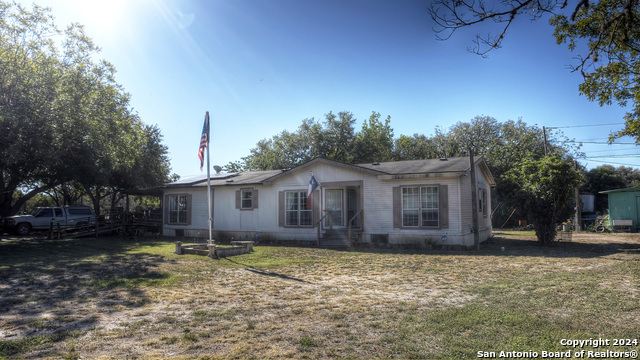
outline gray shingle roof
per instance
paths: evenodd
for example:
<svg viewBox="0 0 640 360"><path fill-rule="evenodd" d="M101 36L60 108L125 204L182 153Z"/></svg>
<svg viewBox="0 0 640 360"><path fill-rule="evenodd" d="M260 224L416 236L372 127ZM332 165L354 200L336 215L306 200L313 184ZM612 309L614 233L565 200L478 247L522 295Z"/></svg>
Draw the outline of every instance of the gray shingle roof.
<svg viewBox="0 0 640 360"><path fill-rule="evenodd" d="M250 185L261 184L269 180L275 180L283 176L288 173L301 169L318 162L323 162L376 174L386 174L390 175L403 174L437 173L452 172L463 172L469 170L469 159L465 156L445 159L433 159L387 162L351 165L340 163L335 161L318 158L292 169L287 171L279 170L258 171L226 174L226 173L211 175L211 186L227 186ZM202 175L197 177L181 180L167 184L167 187L202 186L206 186L206 175ZM480 156L475 158L476 163L484 160Z"/></svg>
<svg viewBox="0 0 640 360"><path fill-rule="evenodd" d="M357 166L390 174L430 173L445 172L461 172L469 169L469 158L465 157L455 157L457 158L439 159L411 160L407 161L387 162L383 162L375 164L358 164ZM478 157L474 160L478 161L481 157Z"/></svg>
<svg viewBox="0 0 640 360"><path fill-rule="evenodd" d="M228 173L216 174L211 176L211 186L240 185L259 184L268 179L282 172L281 170L270 170L266 171L260 171L237 173ZM183 179L167 184L167 187L201 186L207 186L206 175L202 175L193 178Z"/></svg>

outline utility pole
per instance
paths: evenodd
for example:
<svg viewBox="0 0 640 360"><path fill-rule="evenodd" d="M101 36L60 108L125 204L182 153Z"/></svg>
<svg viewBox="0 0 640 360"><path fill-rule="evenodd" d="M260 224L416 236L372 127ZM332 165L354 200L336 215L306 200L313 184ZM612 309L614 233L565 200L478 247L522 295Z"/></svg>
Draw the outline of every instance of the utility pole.
<svg viewBox="0 0 640 360"><path fill-rule="evenodd" d="M582 209L580 195L579 186L575 187L576 204L575 223L574 228L576 233L580 232L581 228L582 219L581 218L581 207ZM578 168L578 164L576 160L575 165L577 171Z"/></svg>
<svg viewBox="0 0 640 360"><path fill-rule="evenodd" d="M576 197L576 204L575 223L574 227L576 233L580 232L582 219L581 218L581 203L579 187L576 187L575 191Z"/></svg>
<svg viewBox="0 0 640 360"><path fill-rule="evenodd" d="M479 250L479 231L478 212L477 193L477 189L475 169L473 149L469 145L469 152L470 174L471 187L472 197L472 219L473 223L474 243L475 250Z"/></svg>
<svg viewBox="0 0 640 360"><path fill-rule="evenodd" d="M547 146L547 140L546 129L544 125L543 127L543 134L544 142L544 146L545 158L547 155L547 151L548 153Z"/></svg>

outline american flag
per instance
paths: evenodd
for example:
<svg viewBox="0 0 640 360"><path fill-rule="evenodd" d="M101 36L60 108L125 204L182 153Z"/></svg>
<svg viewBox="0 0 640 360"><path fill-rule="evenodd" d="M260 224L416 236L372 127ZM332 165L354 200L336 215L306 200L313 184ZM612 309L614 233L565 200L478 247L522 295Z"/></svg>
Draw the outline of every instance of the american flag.
<svg viewBox="0 0 640 360"><path fill-rule="evenodd" d="M200 158L201 166L201 171L202 171L204 164L204 154L205 148L207 148L209 140L209 112L207 111L205 115L205 117L203 129L201 137L199 150L198 155L199 160Z"/></svg>

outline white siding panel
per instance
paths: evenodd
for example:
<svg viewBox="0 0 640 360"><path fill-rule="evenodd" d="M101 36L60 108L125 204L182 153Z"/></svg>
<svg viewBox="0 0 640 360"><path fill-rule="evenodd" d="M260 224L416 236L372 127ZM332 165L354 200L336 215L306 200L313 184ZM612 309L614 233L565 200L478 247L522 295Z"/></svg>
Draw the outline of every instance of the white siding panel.
<svg viewBox="0 0 640 360"><path fill-rule="evenodd" d="M252 231L256 232L263 231L274 231L277 227L277 213L272 209L277 208L277 193L273 195L273 188L259 185L260 186L240 186L216 187L214 206L215 206L214 221L214 229L221 231ZM251 210L244 210L236 209L236 191L241 189L253 189L258 190L258 207Z"/></svg>

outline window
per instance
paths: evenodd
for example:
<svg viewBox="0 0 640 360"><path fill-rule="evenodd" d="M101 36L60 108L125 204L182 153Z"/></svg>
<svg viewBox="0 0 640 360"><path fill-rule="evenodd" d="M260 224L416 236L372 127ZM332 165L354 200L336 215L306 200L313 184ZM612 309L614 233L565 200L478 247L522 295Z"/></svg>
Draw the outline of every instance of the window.
<svg viewBox="0 0 640 360"><path fill-rule="evenodd" d="M483 217L488 217L487 191L486 189L479 189L478 196L479 205L478 210L479 212L483 213Z"/></svg>
<svg viewBox="0 0 640 360"><path fill-rule="evenodd" d="M75 207L73 208L68 208L68 210L69 214L74 215L92 215L92 212L90 208L86 207Z"/></svg>
<svg viewBox="0 0 640 360"><path fill-rule="evenodd" d="M43 208L34 216L37 217L48 217L50 218L54 216L53 209L49 208Z"/></svg>
<svg viewBox="0 0 640 360"><path fill-rule="evenodd" d="M258 189L248 188L250 189L240 189L235 191L235 208L241 210L253 210L258 208Z"/></svg>
<svg viewBox="0 0 640 360"><path fill-rule="evenodd" d="M437 227L439 224L439 200L438 187L432 186L427 187L421 187L421 204L422 220L421 226L426 227Z"/></svg>
<svg viewBox="0 0 640 360"><path fill-rule="evenodd" d="M253 190L241 190L241 209L252 209L253 207Z"/></svg>
<svg viewBox="0 0 640 360"><path fill-rule="evenodd" d="M284 198L285 202L285 226L312 226L312 210L307 208L307 191L287 191Z"/></svg>
<svg viewBox="0 0 640 360"><path fill-rule="evenodd" d="M169 195L169 201L168 222L172 224L187 224L188 195Z"/></svg>
<svg viewBox="0 0 640 360"><path fill-rule="evenodd" d="M402 226L407 227L439 227L439 190L438 186L422 186L420 187L406 187L402 188Z"/></svg>

